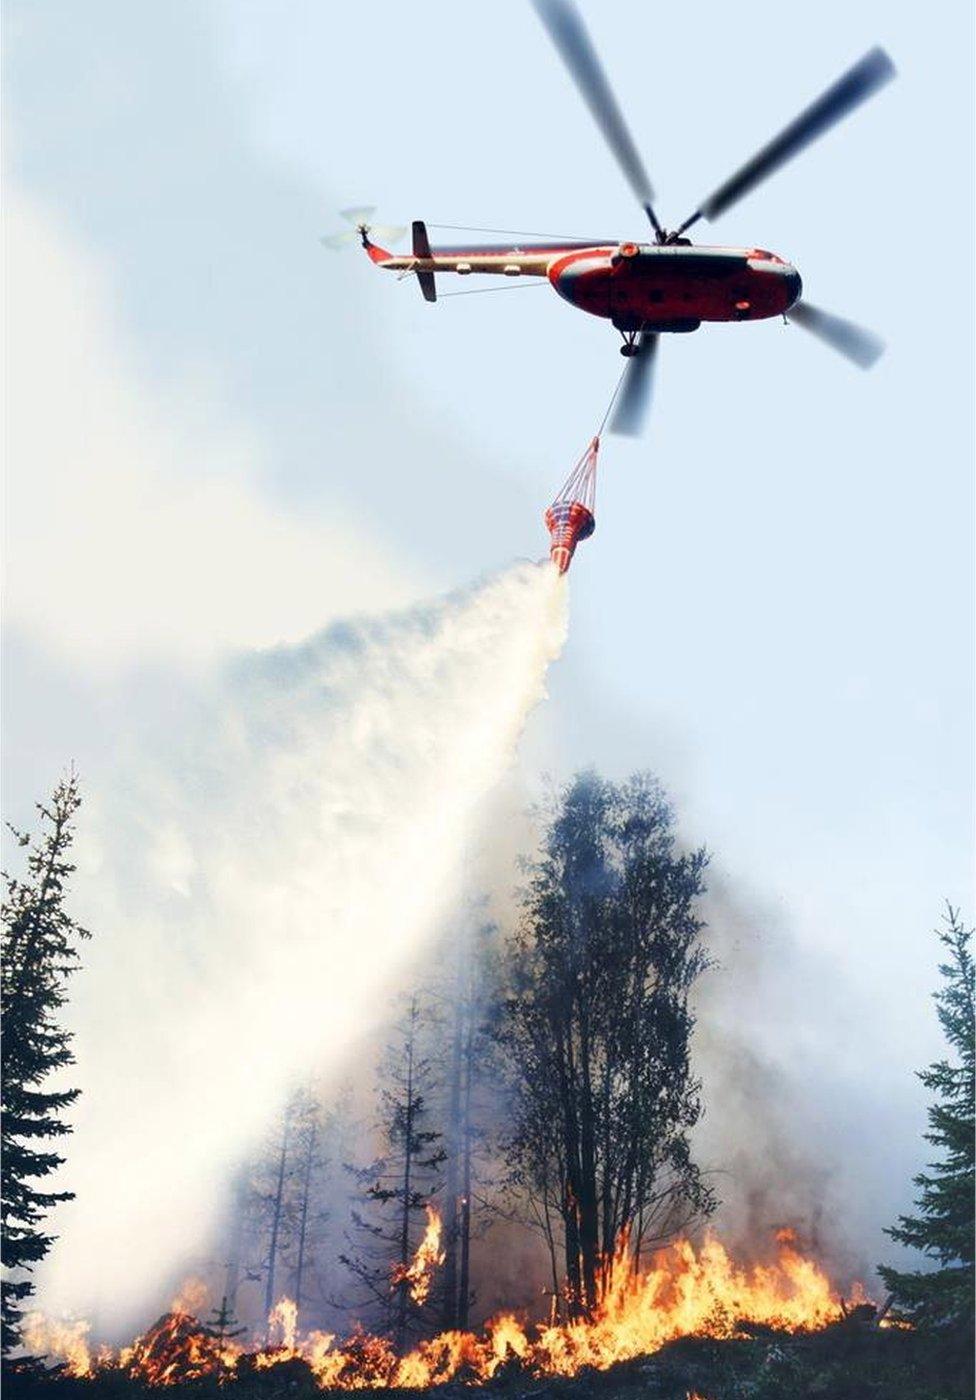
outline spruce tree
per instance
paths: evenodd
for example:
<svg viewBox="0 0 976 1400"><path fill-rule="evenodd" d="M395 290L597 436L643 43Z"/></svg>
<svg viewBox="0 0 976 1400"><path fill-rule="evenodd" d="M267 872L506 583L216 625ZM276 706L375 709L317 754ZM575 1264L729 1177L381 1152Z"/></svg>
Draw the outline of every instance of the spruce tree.
<svg viewBox="0 0 976 1400"><path fill-rule="evenodd" d="M923 1084L937 1096L927 1111L930 1130L924 1138L939 1150L940 1159L915 1178L917 1215L901 1216L898 1224L886 1231L895 1241L924 1252L937 1266L927 1271L902 1272L890 1267L878 1268L899 1314L921 1328L957 1331L963 1337L971 1337L974 1320L974 1096L974 967L969 945L973 932L961 923L958 911L948 904L944 928L937 933L949 956L939 969L945 983L935 995L939 1020L953 1054L917 1074Z"/></svg>
<svg viewBox="0 0 976 1400"><path fill-rule="evenodd" d="M205 1335L216 1341L222 1346L226 1342L233 1340L245 1333L247 1329L243 1326L239 1325L232 1306L225 1293L222 1297L220 1306L212 1308L210 1318L201 1329Z"/></svg>
<svg viewBox="0 0 976 1400"><path fill-rule="evenodd" d="M42 831L37 839L11 829L20 847L27 849L27 873L23 880L4 875L6 893L2 913L2 977L0 999L3 1023L2 1054L2 1260L6 1275L2 1291L2 1354L18 1344L23 1302L33 1294L33 1283L26 1275L47 1253L54 1238L41 1228L48 1211L58 1202L72 1198L72 1191L43 1191L37 1185L65 1161L50 1144L71 1130L61 1115L78 1097L79 1089L42 1087L74 1062L70 1035L59 1022L59 1014L66 1002L66 980L80 962L77 941L90 935L69 915L64 904L66 883L75 868L68 859L80 797L76 775L72 773L57 786L48 805L38 804Z"/></svg>
<svg viewBox="0 0 976 1400"><path fill-rule="evenodd" d="M398 1353L403 1353L407 1332L425 1324L429 1308L413 1299L406 1273L418 1241L415 1225L440 1192L440 1171L446 1156L439 1131L428 1125L431 1119L430 1095L436 1087L434 1070L426 1049L430 1028L430 1007L415 993L410 996L402 1016L394 1027L379 1067L380 1126L387 1150L381 1158L361 1168L348 1168L356 1184L359 1204L349 1212L354 1231L350 1251L340 1254L340 1261L360 1284L363 1296L357 1305L361 1317L364 1305L375 1304L377 1324L389 1332Z"/></svg>

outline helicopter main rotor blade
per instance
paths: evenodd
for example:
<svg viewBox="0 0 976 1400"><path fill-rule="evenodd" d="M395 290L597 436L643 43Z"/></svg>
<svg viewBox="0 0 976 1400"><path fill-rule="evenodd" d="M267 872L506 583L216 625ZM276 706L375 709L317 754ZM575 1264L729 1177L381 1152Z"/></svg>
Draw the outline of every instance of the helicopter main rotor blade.
<svg viewBox="0 0 976 1400"><path fill-rule="evenodd" d="M620 435L637 436L642 431L651 399L659 337L657 333L641 332L638 342L639 353L630 359L626 367L620 392L609 423L609 431Z"/></svg>
<svg viewBox="0 0 976 1400"><path fill-rule="evenodd" d="M703 216L712 221L851 112L895 76L896 70L891 59L881 47L874 47L778 135L705 200L694 214L682 224L678 232L682 232Z"/></svg>
<svg viewBox="0 0 976 1400"><path fill-rule="evenodd" d="M832 348L863 369L871 368L884 352L884 342L872 332L854 323L827 312L802 300L790 308L787 314L787 321L794 322L820 339Z"/></svg>
<svg viewBox="0 0 976 1400"><path fill-rule="evenodd" d="M638 200L658 235L662 231L652 207L653 191L648 175L622 115L601 63L579 13L571 0L533 0L533 5Z"/></svg>

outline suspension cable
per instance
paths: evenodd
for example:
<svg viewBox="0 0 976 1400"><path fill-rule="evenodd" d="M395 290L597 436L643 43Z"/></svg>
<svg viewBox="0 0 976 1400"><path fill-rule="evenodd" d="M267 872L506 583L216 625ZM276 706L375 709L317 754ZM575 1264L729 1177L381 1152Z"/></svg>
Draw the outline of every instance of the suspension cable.
<svg viewBox="0 0 976 1400"><path fill-rule="evenodd" d="M623 368L619 376L596 434L597 438L601 437L614 405L622 387L625 375L629 366L629 361L625 361Z"/></svg>
<svg viewBox="0 0 976 1400"><path fill-rule="evenodd" d="M549 284L547 279L542 278L534 281L505 286L470 289L462 291L438 293L438 300L451 297L502 292L508 292L516 290L525 290L548 286Z"/></svg>

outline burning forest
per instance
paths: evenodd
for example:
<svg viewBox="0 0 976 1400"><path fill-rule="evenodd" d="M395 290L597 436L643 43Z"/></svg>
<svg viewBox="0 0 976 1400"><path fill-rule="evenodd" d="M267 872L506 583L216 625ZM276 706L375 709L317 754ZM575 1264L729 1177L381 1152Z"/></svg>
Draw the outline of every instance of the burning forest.
<svg viewBox="0 0 976 1400"><path fill-rule="evenodd" d="M207 1378L228 1382L299 1361L320 1389L425 1388L459 1379L473 1386L514 1370L534 1378L571 1377L656 1353L668 1343L686 1337L725 1339L754 1335L757 1328L792 1334L814 1333L850 1317L852 1307L869 1319L876 1312L859 1290L845 1303L816 1262L802 1253L787 1232L781 1232L769 1263L739 1267L716 1237L707 1236L699 1248L684 1238L659 1251L636 1273L626 1238L604 1267L598 1300L573 1320L530 1323L510 1312L495 1316L479 1333L454 1329L437 1333L400 1355L388 1338L358 1330L343 1341L330 1332L298 1330L295 1302L283 1297L269 1314L266 1341L235 1335L225 1296L206 1322L189 1311L186 1298L178 1298L150 1329L129 1345L116 1349L89 1345L86 1324L54 1325L38 1313L27 1317L24 1336L29 1347L57 1364L63 1377L92 1380L119 1375L157 1387ZM390 1291L406 1287L415 1304L426 1302L436 1269L443 1264L440 1218L431 1211L423 1238L407 1271L393 1270Z"/></svg>
<svg viewBox="0 0 976 1400"><path fill-rule="evenodd" d="M23 1271L5 1294L9 1379L18 1386L88 1391L214 1385L241 1392L502 1387L539 1396L606 1383L606 1395L640 1392L680 1400L745 1395L928 1395L914 1385L924 1367L939 1377L940 1395L964 1394L958 1339L972 1274L960 1273L948 1310L956 1342L933 1344L926 1307L904 1306L916 1277L886 1271L884 1285L838 1271L827 1238L776 1220L777 1200L767 1202L768 1221L745 1236L722 1220L718 1173L697 1159L695 1129L706 1108L694 1057L697 986L712 964L703 910L709 855L678 842L672 805L657 782L643 774L618 784L585 772L553 794L534 819L539 845L524 869L507 928L483 900L468 904L432 959L424 959L372 1044L371 1067L338 1079L310 1072L236 1170L219 1219L189 1278L157 1321L124 1341L84 1315L64 1316L32 1304L30 1277ZM60 904L78 788L70 781L54 797L46 840L31 849L32 879L55 873L57 896L51 948L68 968L73 926ZM972 993L967 931L951 909L943 940L954 959L945 1010ZM10 950L35 913L37 884L13 886ZM964 1060L951 1092L964 1094L970 1030L949 1020ZM851 1366L868 1370L886 1389L844 1391ZM833 1375L836 1388L803 1389Z"/></svg>

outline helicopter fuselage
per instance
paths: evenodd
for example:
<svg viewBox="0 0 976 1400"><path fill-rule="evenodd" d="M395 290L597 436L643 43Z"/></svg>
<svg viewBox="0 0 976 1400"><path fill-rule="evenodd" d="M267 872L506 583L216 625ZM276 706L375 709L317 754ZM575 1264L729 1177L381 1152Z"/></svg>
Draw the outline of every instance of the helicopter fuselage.
<svg viewBox="0 0 976 1400"><path fill-rule="evenodd" d="M563 300L588 313L611 321L621 332L654 331L693 331L703 322L749 321L783 315L799 298L803 287L797 269L767 250L700 246L683 241L669 244L622 243L450 248L431 249L424 230L413 255L397 256L371 243L364 231L363 243L371 259L386 270L417 274L429 300L435 299L432 273L493 274L508 277L545 277Z"/></svg>
<svg viewBox="0 0 976 1400"><path fill-rule="evenodd" d="M702 323L755 320L783 315L799 298L802 288L800 276L791 265L765 250L683 245L623 244L611 249L595 249L567 254L552 261L546 274L558 294L577 308L610 320L620 331L691 331Z"/></svg>

